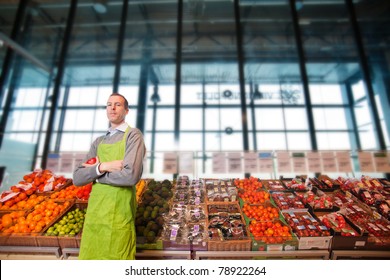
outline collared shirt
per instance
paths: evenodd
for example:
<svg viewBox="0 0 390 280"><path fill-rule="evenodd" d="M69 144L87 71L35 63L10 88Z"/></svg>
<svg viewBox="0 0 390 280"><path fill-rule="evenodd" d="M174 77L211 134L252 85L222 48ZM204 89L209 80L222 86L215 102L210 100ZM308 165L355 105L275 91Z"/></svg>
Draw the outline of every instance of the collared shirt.
<svg viewBox="0 0 390 280"><path fill-rule="evenodd" d="M146 149L144 144L143 135L139 129L130 127L129 132L125 140L126 142L126 148L123 163L123 170L112 172L106 172L100 175L97 173L97 169L94 165L92 168L86 168L82 165L84 161L77 166L73 173L73 181L75 185L80 186L98 180L99 183L115 186L131 186L136 184L142 175L142 170L143 160L146 153ZM94 140L88 153L85 158L85 161L92 157L96 157L99 144L103 143L108 144L113 144L123 140L123 136L129 124L125 123L116 128L114 134L110 134L109 131Z"/></svg>
<svg viewBox="0 0 390 280"><path fill-rule="evenodd" d="M117 133L119 131L125 132L127 128L129 125L125 122L123 123L117 127L116 128L112 128L110 127L107 132L106 136L110 136L110 137Z"/></svg>
<svg viewBox="0 0 390 280"><path fill-rule="evenodd" d="M106 136L110 137L117 133L119 131L120 131L124 133L129 126L125 121L124 123L123 123L115 128L109 128L106 134ZM101 172L99 171L100 163L96 166L96 172L98 176L100 176L104 174L104 172ZM97 179L96 181L98 181Z"/></svg>

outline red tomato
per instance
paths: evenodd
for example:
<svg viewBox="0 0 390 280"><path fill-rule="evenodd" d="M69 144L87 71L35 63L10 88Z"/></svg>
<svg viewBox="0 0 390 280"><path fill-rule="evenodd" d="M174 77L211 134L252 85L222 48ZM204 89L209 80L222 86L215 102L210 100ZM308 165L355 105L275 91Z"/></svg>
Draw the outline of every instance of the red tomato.
<svg viewBox="0 0 390 280"><path fill-rule="evenodd" d="M94 157L89 159L84 163L89 164L95 164L97 160L96 157Z"/></svg>

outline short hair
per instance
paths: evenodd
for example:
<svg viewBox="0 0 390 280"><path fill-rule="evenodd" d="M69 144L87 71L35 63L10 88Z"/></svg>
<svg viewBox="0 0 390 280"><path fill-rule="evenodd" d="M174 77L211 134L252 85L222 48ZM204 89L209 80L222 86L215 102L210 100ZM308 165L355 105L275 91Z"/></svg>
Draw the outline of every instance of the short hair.
<svg viewBox="0 0 390 280"><path fill-rule="evenodd" d="M118 93L113 93L109 96L119 96L123 98L124 100L124 105L126 110L130 109L129 108L128 102L126 98L122 95Z"/></svg>

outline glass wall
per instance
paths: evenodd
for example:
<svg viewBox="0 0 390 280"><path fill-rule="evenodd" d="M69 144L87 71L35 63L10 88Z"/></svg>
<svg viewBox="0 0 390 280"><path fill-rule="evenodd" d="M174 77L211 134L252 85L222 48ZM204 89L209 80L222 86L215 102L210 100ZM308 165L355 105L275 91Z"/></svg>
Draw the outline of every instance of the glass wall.
<svg viewBox="0 0 390 280"><path fill-rule="evenodd" d="M299 69L299 62L291 15L289 1L278 0L280 1L242 1L240 7L243 35L245 62L245 75L247 90L248 123L251 134L250 138L252 150L306 150L311 149L305 106L305 102Z"/></svg>
<svg viewBox="0 0 390 280"><path fill-rule="evenodd" d="M386 113L390 111L390 100L389 96L390 88L390 50L389 46L390 32L390 6L388 2L375 0L373 1L363 1L356 4L355 8L364 48L370 69L370 76L376 100L376 104L378 108L381 127L383 131L386 148L390 149L390 114ZM367 106L366 101L362 100L362 108Z"/></svg>
<svg viewBox="0 0 390 280"><path fill-rule="evenodd" d="M180 117L180 151L200 151L199 156L206 160L198 167L201 173L211 173L212 168L211 159L207 159L206 151L227 151L243 149L242 125L242 118L240 108L240 92L238 70L237 41L233 1L188 1L184 3L182 42L181 102Z"/></svg>
<svg viewBox="0 0 390 280"><path fill-rule="evenodd" d="M3 96L3 111L1 122L4 127L1 142L0 158L1 164L6 166L6 171L11 182L21 178L14 174L22 173L33 169L35 165L39 165L39 159L37 155L42 151L48 119L48 107L51 101L50 93L53 85L54 63L58 58L58 51L62 44L62 36L64 25L55 25L68 17L66 5L60 8L51 8L44 6L32 6L27 5L21 15L20 30L15 41L8 37L13 24L8 16L15 15L18 6L1 8L2 29L7 37L4 41L6 45L12 45L14 58L10 64L8 80L8 87L4 86L2 90Z"/></svg>
<svg viewBox="0 0 390 280"><path fill-rule="evenodd" d="M351 12L345 0L317 1L300 1L284 0L264 1L240 0L127 1L127 17L122 23L123 1L108 1L104 7L89 0L78 0L69 41L65 41L71 1L52 1L28 1L21 23L20 33L16 41L3 41L0 45L0 65L4 65L7 44L14 43L21 48L14 48L15 56L7 70L9 76L2 85L1 112L3 127L0 135L3 142L26 143L28 168L41 167L41 156L49 153L86 152L94 139L106 131L108 124L105 112L105 102L114 89L128 98L130 107L127 123L143 131L148 152L148 170L153 174L163 171L163 152L178 151L192 151L196 157L198 174L212 174L212 152L243 151L246 144L254 151L342 150L356 151L381 148L375 123L379 118L386 149L390 147L389 54L390 7L389 0L352 1L357 21L351 20ZM20 0L0 5L0 36L10 38ZM378 110L377 116L370 105L365 73L368 73ZM51 122L53 129L48 144L45 136ZM69 43L66 55L60 56L64 43ZM49 109L58 98L55 112L51 114ZM0 159L6 160L9 155L0 154ZM359 42L366 56L360 54ZM10 150L2 146L0 152ZM367 62L368 70L361 62Z"/></svg>

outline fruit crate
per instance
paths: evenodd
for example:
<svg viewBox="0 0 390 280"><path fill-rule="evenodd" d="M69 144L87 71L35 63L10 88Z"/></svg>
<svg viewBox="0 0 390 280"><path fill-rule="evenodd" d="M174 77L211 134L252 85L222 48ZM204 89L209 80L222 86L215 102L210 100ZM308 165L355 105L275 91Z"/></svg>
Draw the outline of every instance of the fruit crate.
<svg viewBox="0 0 390 280"><path fill-rule="evenodd" d="M160 239L162 238L157 238L153 241L155 242L146 242L145 238L140 236L137 236L136 239L136 248L142 250L162 250L163 248L163 241Z"/></svg>
<svg viewBox="0 0 390 280"><path fill-rule="evenodd" d="M73 184L73 180L71 179L67 179L63 184L59 186L55 189L54 190L41 192L37 190L35 193L36 195L41 196L50 197L50 195L56 192L58 192Z"/></svg>
<svg viewBox="0 0 390 280"><path fill-rule="evenodd" d="M37 237L38 245L43 247L44 246L58 246L62 248L79 248L81 237L81 231L74 236L49 236L45 234L47 234L47 230L61 220L65 216L70 212L76 209L85 210L88 204L85 203L73 203L54 221L47 226L41 234Z"/></svg>
<svg viewBox="0 0 390 280"><path fill-rule="evenodd" d="M296 236L292 231L292 230L283 219L275 219L271 223L278 222L283 226L287 226L291 235L290 237L282 236L275 236L269 237L265 236L261 237L255 237L250 231L250 236L252 240L252 251L293 251L298 250L299 242L298 238ZM263 222L266 223L268 222Z"/></svg>
<svg viewBox="0 0 390 280"><path fill-rule="evenodd" d="M163 245L164 250L174 250L203 251L207 250L207 225L205 220L197 222L192 223L188 222L180 224L166 224L162 233L162 237Z"/></svg>
<svg viewBox="0 0 390 280"><path fill-rule="evenodd" d="M236 201L235 203L228 203L220 204L222 203L212 204L208 205L206 209L206 214L208 218L206 225L209 232L209 238L207 244L208 251L250 251L251 249L252 241L248 232L245 221L242 214L239 205ZM218 234L215 234L216 230L210 231L211 227L215 229L214 218L225 220L230 219L230 223L237 221L244 226L243 228L238 225L232 229L236 229L238 234L234 237L224 237Z"/></svg>
<svg viewBox="0 0 390 280"><path fill-rule="evenodd" d="M284 186L280 180L276 179L262 179L261 181L264 188L270 192L284 192L288 190L284 187Z"/></svg>
<svg viewBox="0 0 390 280"><path fill-rule="evenodd" d="M325 175L319 175L316 181L320 183L318 187L320 189L323 191L328 192L332 192L336 190L340 189L340 183L337 181L330 178L329 176Z"/></svg>
<svg viewBox="0 0 390 280"><path fill-rule="evenodd" d="M332 239L332 237L329 229L324 226L316 219L305 209L298 209L294 210L283 210L282 212L284 219L293 230L293 232L297 237L299 241L298 248L300 250L316 250L329 249ZM305 231L313 231L320 232L324 231L327 235L318 236L314 236L302 235L302 232ZM298 231L302 231L299 235L294 228L297 228Z"/></svg>
<svg viewBox="0 0 390 280"><path fill-rule="evenodd" d="M354 236L343 236L340 231L337 231L332 228L330 229L333 236L331 246L331 250L364 250L368 243L368 233L358 227L354 224L346 217L342 215L345 221L352 229L356 231L358 235ZM314 211L314 215L321 220L321 217L330 213L328 212Z"/></svg>
<svg viewBox="0 0 390 280"><path fill-rule="evenodd" d="M34 234L20 233L7 234L1 233L0 236L0 246L21 246L34 247L38 247L38 244L36 236Z"/></svg>

